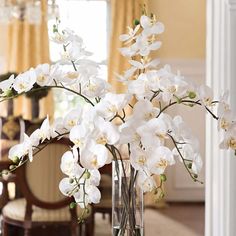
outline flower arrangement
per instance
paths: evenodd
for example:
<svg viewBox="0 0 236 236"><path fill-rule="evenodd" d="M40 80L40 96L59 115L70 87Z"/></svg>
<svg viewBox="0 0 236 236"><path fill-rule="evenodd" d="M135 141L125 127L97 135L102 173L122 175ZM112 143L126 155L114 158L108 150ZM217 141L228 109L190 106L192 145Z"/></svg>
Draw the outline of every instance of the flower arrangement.
<svg viewBox="0 0 236 236"><path fill-rule="evenodd" d="M121 54L129 60L130 68L121 75L117 75L118 79L125 84L127 89L125 93L119 94L114 93L109 83L99 76L99 66L87 58L92 54L87 51L81 38L68 29L60 30L58 21L53 28L54 35L52 39L56 44L62 44L61 61L70 61L73 70L64 71L59 63L55 65L44 64L18 75L0 83L2 101L14 98L30 91L39 91L53 88L66 90L82 98L86 103L70 111L62 118L57 119L50 125L48 116L44 121L41 127L33 132L31 136L24 135L24 141L11 148L9 152L9 157L13 162L7 173L15 170L28 161L33 161L33 154L52 141L67 136L73 144L67 152L61 157L61 170L67 177L61 180L59 187L63 195L75 197L71 207L78 205L86 211L89 204L99 203L101 196L99 189L100 176L99 169L113 160L115 164L115 171L119 172L119 168L124 168L124 158L129 160L131 167L129 181L124 181L122 192L125 205L120 227L116 235L124 235L126 225L128 224L132 235L142 235L136 231L136 225L133 219L132 195L135 187L140 187L143 192L152 192L159 197L164 197L162 186L166 179L165 172L166 168L180 161L193 181L203 183L197 178L202 166L202 161L199 151L199 145L198 141L180 115L172 117L167 113L169 108L178 105L190 107L201 106L218 122L218 128L224 135L220 148L236 150L236 131L234 119L228 103L227 92L218 100L214 100L212 90L207 86L203 85L199 86L178 73L174 73L168 64L161 68L159 59L152 59L151 52L159 49L162 43L158 40L158 36L164 32L164 26L161 22L157 21L155 16L142 15L140 20L134 20L134 27L128 27L128 33L120 36L120 40L124 43L124 47L120 49ZM171 140L173 147L166 146L166 140ZM160 176L159 184L154 180L154 176Z"/></svg>

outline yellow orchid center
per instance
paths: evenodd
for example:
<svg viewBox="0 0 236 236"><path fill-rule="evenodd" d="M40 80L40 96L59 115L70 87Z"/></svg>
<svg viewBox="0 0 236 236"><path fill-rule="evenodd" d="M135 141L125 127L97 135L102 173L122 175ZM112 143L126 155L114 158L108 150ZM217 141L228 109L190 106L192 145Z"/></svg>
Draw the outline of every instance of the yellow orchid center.
<svg viewBox="0 0 236 236"><path fill-rule="evenodd" d="M72 80L79 78L78 77L78 73L76 72L68 72L67 75L68 78Z"/></svg>
<svg viewBox="0 0 236 236"><path fill-rule="evenodd" d="M40 82L42 82L46 80L46 77L43 75L41 75L37 77L37 81Z"/></svg>
<svg viewBox="0 0 236 236"><path fill-rule="evenodd" d="M92 162L90 162L93 167L96 168L97 168L98 164L96 156L94 156L94 158L90 161Z"/></svg>
<svg viewBox="0 0 236 236"><path fill-rule="evenodd" d="M76 125L76 120L70 120L67 122L68 126L72 127Z"/></svg>
<svg viewBox="0 0 236 236"><path fill-rule="evenodd" d="M155 117L155 116L154 112L149 112L144 114L144 119L147 121Z"/></svg>
<svg viewBox="0 0 236 236"><path fill-rule="evenodd" d="M236 141L232 136L228 142L229 147L235 150L236 150Z"/></svg>
<svg viewBox="0 0 236 236"><path fill-rule="evenodd" d="M160 158L162 159L157 163L157 167L160 168L166 168L168 165L168 161L164 159Z"/></svg>
<svg viewBox="0 0 236 236"><path fill-rule="evenodd" d="M139 156L138 161L139 164L144 165L146 162L146 157L144 155L140 155L142 156Z"/></svg>
<svg viewBox="0 0 236 236"><path fill-rule="evenodd" d="M220 122L220 127L223 129L227 130L229 127L229 123L227 121L227 119L226 121L223 117Z"/></svg>
<svg viewBox="0 0 236 236"><path fill-rule="evenodd" d="M95 141L99 144L105 145L107 142L107 138L105 136L101 136Z"/></svg>

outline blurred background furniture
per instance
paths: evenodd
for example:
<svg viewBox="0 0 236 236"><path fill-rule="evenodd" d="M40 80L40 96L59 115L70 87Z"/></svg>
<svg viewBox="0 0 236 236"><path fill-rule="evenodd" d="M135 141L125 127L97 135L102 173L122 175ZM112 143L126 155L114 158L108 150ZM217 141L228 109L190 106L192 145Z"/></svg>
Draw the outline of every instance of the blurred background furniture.
<svg viewBox="0 0 236 236"><path fill-rule="evenodd" d="M101 181L99 187L99 188L101 192L101 200L99 204L94 205L93 212L96 213L102 213L104 216L107 215L109 216L110 223L111 222L112 212L112 164L108 165L106 165L100 169L101 177Z"/></svg>
<svg viewBox="0 0 236 236"><path fill-rule="evenodd" d="M15 145L19 143L22 135L24 131L24 125L23 120L19 117L15 117L11 115L11 111L8 111L8 117L0 117L0 171L2 171L8 168L11 163L9 159L8 158L8 153L10 148ZM11 197L15 197L19 192L15 187L14 181L15 183L15 177L14 179L12 175L7 178L8 179L0 177L1 188L0 205L1 210L8 201L9 201L9 197L8 188L9 187L11 191Z"/></svg>
<svg viewBox="0 0 236 236"><path fill-rule="evenodd" d="M32 163L28 163L21 168L19 168L16 172L17 185L19 185L24 197L19 199L13 200L7 203L2 212L3 216L3 235L8 236L9 228L10 225L14 225L24 229L24 236L32 235L31 230L38 227L45 227L45 231L48 226L53 225L54 227L62 225L69 227L73 236L78 235L84 235L89 236L93 235L90 233L91 227L87 227L90 223L90 218L88 214L86 217L87 219L84 224L78 224L77 219L82 213L82 209L79 208L75 209L69 209L69 204L73 199L63 197L58 188L59 183L63 176L62 172L60 170L60 162L62 154L68 149L68 140L62 138L59 142L50 144L40 152L34 156L34 160Z"/></svg>

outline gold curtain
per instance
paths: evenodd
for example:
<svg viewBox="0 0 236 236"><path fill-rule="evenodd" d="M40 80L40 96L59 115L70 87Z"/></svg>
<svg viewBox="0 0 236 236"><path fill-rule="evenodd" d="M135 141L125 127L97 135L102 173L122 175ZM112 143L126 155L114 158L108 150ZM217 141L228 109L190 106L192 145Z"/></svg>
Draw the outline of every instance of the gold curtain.
<svg viewBox="0 0 236 236"><path fill-rule="evenodd" d="M123 73L123 71L129 68L129 66L126 58L121 55L118 49L122 47L122 44L119 39L119 35L123 34L127 32L127 26L132 26L134 19L139 19L142 12L142 8L144 4L147 6L147 0L111 0L112 20L112 30L111 37L109 63L108 75L109 81L112 85L114 90L120 94L124 89L123 85L115 78L114 72L121 74Z"/></svg>
<svg viewBox="0 0 236 236"><path fill-rule="evenodd" d="M23 72L42 63L49 63L49 45L47 25L47 21L45 17L45 13L47 9L47 0L41 0L42 12L42 20L40 25L30 25L29 23L16 20L8 26L7 39L8 46L7 47L7 71L19 73ZM30 100L24 96L14 99L14 115L21 115L25 118L30 119L31 117L31 104ZM52 95L50 94L45 98L41 99L40 104L40 117L45 117L46 114L53 115L53 104Z"/></svg>

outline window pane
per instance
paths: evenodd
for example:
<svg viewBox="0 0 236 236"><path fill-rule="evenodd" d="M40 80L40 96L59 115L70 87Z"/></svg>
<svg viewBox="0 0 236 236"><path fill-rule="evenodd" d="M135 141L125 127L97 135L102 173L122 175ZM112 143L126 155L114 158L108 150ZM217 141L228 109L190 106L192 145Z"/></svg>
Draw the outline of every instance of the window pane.
<svg viewBox="0 0 236 236"><path fill-rule="evenodd" d="M107 58L107 44L108 46L107 37L107 2L99 0L100 1L93 0L89 1L85 0L58 0L57 3L59 5L60 13L60 17L63 27L67 27L73 30L77 34L83 38L87 49L95 54L90 58L98 62L106 62ZM51 60L55 62L55 61L59 60L59 51L58 46L51 42L50 48ZM49 21L49 31L52 27L53 21Z"/></svg>

